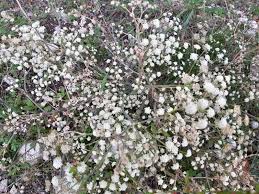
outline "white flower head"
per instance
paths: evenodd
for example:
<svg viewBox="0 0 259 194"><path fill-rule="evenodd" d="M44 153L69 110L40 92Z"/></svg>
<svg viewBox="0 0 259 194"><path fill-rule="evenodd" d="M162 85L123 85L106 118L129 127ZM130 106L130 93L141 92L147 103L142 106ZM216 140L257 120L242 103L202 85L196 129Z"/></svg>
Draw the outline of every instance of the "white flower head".
<svg viewBox="0 0 259 194"><path fill-rule="evenodd" d="M200 110L204 110L208 108L209 104L208 100L207 100L203 98L201 99L199 99L198 102L198 107Z"/></svg>
<svg viewBox="0 0 259 194"><path fill-rule="evenodd" d="M194 123L196 129L205 129L208 125L208 121L205 119L199 119L196 123L195 121L195 125Z"/></svg>
<svg viewBox="0 0 259 194"><path fill-rule="evenodd" d="M196 113L198 108L197 109L197 105L193 102L188 103L185 107L185 112L190 115L192 115Z"/></svg>
<svg viewBox="0 0 259 194"><path fill-rule="evenodd" d="M198 60L198 54L194 53L191 53L190 58L191 60L196 61Z"/></svg>
<svg viewBox="0 0 259 194"><path fill-rule="evenodd" d="M189 157L193 154L192 153L190 149L189 150L188 148L186 155L184 156Z"/></svg>
<svg viewBox="0 0 259 194"><path fill-rule="evenodd" d="M59 180L57 176L53 176L51 180L51 182L54 187L58 187L59 185Z"/></svg>
<svg viewBox="0 0 259 194"><path fill-rule="evenodd" d="M218 123L218 127L221 129L223 129L227 127L228 125L227 119L224 117L223 118L222 117Z"/></svg>
<svg viewBox="0 0 259 194"><path fill-rule="evenodd" d="M215 112L214 109L210 108L207 110L207 115L210 119L211 118L215 116Z"/></svg>
<svg viewBox="0 0 259 194"><path fill-rule="evenodd" d="M226 106L227 102L226 98L223 96L219 96L216 101L217 104L222 108L224 108Z"/></svg>
<svg viewBox="0 0 259 194"><path fill-rule="evenodd" d="M211 82L207 81L204 82L204 87L205 91L206 91L211 94L215 95L215 96L219 94L219 89L214 86Z"/></svg>
<svg viewBox="0 0 259 194"><path fill-rule="evenodd" d="M159 116L163 116L165 114L165 110L162 108L161 108L157 110L157 115Z"/></svg>
<svg viewBox="0 0 259 194"><path fill-rule="evenodd" d="M166 149L176 155L178 154L178 147L176 146L175 145L172 141L168 141L164 144L166 145Z"/></svg>
<svg viewBox="0 0 259 194"><path fill-rule="evenodd" d="M61 168L62 164L63 165L61 157L56 157L55 159L54 157L53 163L53 167L57 169Z"/></svg>

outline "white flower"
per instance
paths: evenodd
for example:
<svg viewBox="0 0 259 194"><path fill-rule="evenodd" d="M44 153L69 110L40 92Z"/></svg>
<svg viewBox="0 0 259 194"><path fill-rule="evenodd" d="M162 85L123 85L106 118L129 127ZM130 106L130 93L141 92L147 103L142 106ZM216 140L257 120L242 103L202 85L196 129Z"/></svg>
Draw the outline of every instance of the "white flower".
<svg viewBox="0 0 259 194"><path fill-rule="evenodd" d="M177 57L179 58L177 59L182 59L183 58L183 54L182 53L178 53Z"/></svg>
<svg viewBox="0 0 259 194"><path fill-rule="evenodd" d="M175 163L174 165L173 163L172 169L174 170L178 170L180 166L179 167L179 163Z"/></svg>
<svg viewBox="0 0 259 194"><path fill-rule="evenodd" d="M178 154L178 147L176 146L175 145L172 141L168 141L164 144L166 145L166 149L176 155Z"/></svg>
<svg viewBox="0 0 259 194"><path fill-rule="evenodd" d="M56 157L55 159L54 157L53 163L53 167L57 169L62 168L60 167L64 164L62 164L62 160L61 157Z"/></svg>
<svg viewBox="0 0 259 194"><path fill-rule="evenodd" d="M69 145L65 144L62 144L61 147L61 151L63 154L67 154L70 150L71 149Z"/></svg>
<svg viewBox="0 0 259 194"><path fill-rule="evenodd" d="M197 105L193 102L188 103L185 107L185 111L187 114L192 115L196 113L197 111Z"/></svg>
<svg viewBox="0 0 259 194"><path fill-rule="evenodd" d="M188 148L186 155L184 156L189 157L193 154L192 153L190 149L189 150Z"/></svg>
<svg viewBox="0 0 259 194"><path fill-rule="evenodd" d="M106 181L103 180L99 182L100 188L106 188L107 186L108 185Z"/></svg>
<svg viewBox="0 0 259 194"><path fill-rule="evenodd" d="M183 154L181 153L178 154L176 159L179 160L181 160L183 158Z"/></svg>
<svg viewBox="0 0 259 194"><path fill-rule="evenodd" d="M222 109L225 105L226 107L226 102L227 102L226 98L222 96L219 96L216 101L216 102Z"/></svg>
<svg viewBox="0 0 259 194"><path fill-rule="evenodd" d="M115 191L116 189L116 185L114 183L110 183L109 188L111 191Z"/></svg>
<svg viewBox="0 0 259 194"><path fill-rule="evenodd" d="M167 163L170 159L170 157L166 154L165 154L161 156L160 159L162 163Z"/></svg>
<svg viewBox="0 0 259 194"><path fill-rule="evenodd" d="M80 173L84 173L86 171L86 167L87 167L85 163L83 162L81 162L77 168L77 171Z"/></svg>
<svg viewBox="0 0 259 194"><path fill-rule="evenodd" d="M144 23L143 26L144 31L145 30L149 28L149 27L148 23Z"/></svg>
<svg viewBox="0 0 259 194"><path fill-rule="evenodd" d="M146 107L144 110L144 111L146 114L150 114L152 111L150 107Z"/></svg>
<svg viewBox="0 0 259 194"><path fill-rule="evenodd" d="M218 95L219 93L219 89L214 86L211 82L207 81L204 82L204 86L205 92L206 90L209 94L210 93L214 95Z"/></svg>
<svg viewBox="0 0 259 194"><path fill-rule="evenodd" d="M161 49L157 48L154 50L154 54L156 55L160 55L161 53Z"/></svg>
<svg viewBox="0 0 259 194"><path fill-rule="evenodd" d="M124 183L120 185L120 191L126 191L127 187L127 185L128 184Z"/></svg>
<svg viewBox="0 0 259 194"><path fill-rule="evenodd" d="M119 177L120 179L119 175L115 174L111 176L111 179L113 183L118 183L119 181Z"/></svg>
<svg viewBox="0 0 259 194"><path fill-rule="evenodd" d="M189 44L185 42L183 46L186 50L187 49L189 45Z"/></svg>
<svg viewBox="0 0 259 194"><path fill-rule="evenodd" d="M153 22L153 26L154 24L155 28L159 28L160 26L160 21L158 19L154 19Z"/></svg>
<svg viewBox="0 0 259 194"><path fill-rule="evenodd" d="M142 40L141 45L144 46L148 46L149 44L149 40L145 38L145 39Z"/></svg>
<svg viewBox="0 0 259 194"><path fill-rule="evenodd" d="M207 110L207 115L210 119L211 118L215 116L215 112L214 109L210 108Z"/></svg>
<svg viewBox="0 0 259 194"><path fill-rule="evenodd" d="M163 116L165 112L163 108L161 108L157 110L157 115L159 116Z"/></svg>
<svg viewBox="0 0 259 194"><path fill-rule="evenodd" d="M198 60L198 54L194 53L191 53L190 58L190 59L194 61Z"/></svg>
<svg viewBox="0 0 259 194"><path fill-rule="evenodd" d="M115 127L115 130L116 134L121 134L122 130L121 125L118 123L116 123L114 127Z"/></svg>
<svg viewBox="0 0 259 194"><path fill-rule="evenodd" d="M196 50L200 50L201 49L200 45L196 44L195 43L194 47Z"/></svg>
<svg viewBox="0 0 259 194"><path fill-rule="evenodd" d="M205 60L201 60L200 63L201 64L200 67L200 72L204 73L208 73L208 62Z"/></svg>
<svg viewBox="0 0 259 194"><path fill-rule="evenodd" d="M184 136L182 143L182 147L187 147L188 145L188 141Z"/></svg>
<svg viewBox="0 0 259 194"><path fill-rule="evenodd" d="M195 128L198 129L203 129L207 127L208 123L209 122L205 119L199 119L198 122L195 123Z"/></svg>
<svg viewBox="0 0 259 194"><path fill-rule="evenodd" d="M162 105L165 101L165 98L162 96L160 96L158 100Z"/></svg>
<svg viewBox="0 0 259 194"><path fill-rule="evenodd" d="M52 177L51 182L54 187L58 187L59 185L59 180L57 176L53 176L55 177Z"/></svg>
<svg viewBox="0 0 259 194"><path fill-rule="evenodd" d="M198 108L201 110L206 110L204 109L208 108L209 103L208 100L207 100L203 98L201 99L199 99L198 102Z"/></svg>
<svg viewBox="0 0 259 194"><path fill-rule="evenodd" d="M224 117L222 118L221 119L218 123L218 127L221 129L223 129L227 127L228 125L227 119Z"/></svg>

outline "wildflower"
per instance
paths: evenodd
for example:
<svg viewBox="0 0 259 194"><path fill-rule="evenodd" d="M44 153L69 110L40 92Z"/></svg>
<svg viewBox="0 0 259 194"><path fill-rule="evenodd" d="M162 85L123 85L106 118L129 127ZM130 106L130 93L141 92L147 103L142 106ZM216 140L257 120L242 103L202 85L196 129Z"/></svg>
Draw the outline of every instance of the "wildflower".
<svg viewBox="0 0 259 194"><path fill-rule="evenodd" d="M103 180L99 182L100 188L106 188L107 186L108 185L106 181Z"/></svg>
<svg viewBox="0 0 259 194"><path fill-rule="evenodd" d="M191 53L190 58L191 60L196 61L198 60L198 54L194 53Z"/></svg>
<svg viewBox="0 0 259 194"><path fill-rule="evenodd" d="M198 129L203 129L207 127L208 123L209 122L205 119L199 119L198 122L195 123L195 128Z"/></svg>
<svg viewBox="0 0 259 194"><path fill-rule="evenodd" d="M218 127L221 129L223 129L227 127L228 125L227 119L223 117L223 119L222 117L218 123Z"/></svg>
<svg viewBox="0 0 259 194"><path fill-rule="evenodd" d="M207 115L210 119L211 118L215 116L215 112L214 109L210 108L207 110Z"/></svg>
<svg viewBox="0 0 259 194"><path fill-rule="evenodd" d="M186 155L184 156L189 157L193 154L192 153L190 149L189 150L188 148Z"/></svg>
<svg viewBox="0 0 259 194"><path fill-rule="evenodd" d="M209 104L208 100L207 100L203 98L201 99L199 99L198 102L198 107L200 110L204 110L208 108Z"/></svg>
<svg viewBox="0 0 259 194"><path fill-rule="evenodd" d="M209 93L214 95L218 95L219 93L219 89L214 86L211 82L207 81L205 81L204 84L204 89Z"/></svg>
<svg viewBox="0 0 259 194"><path fill-rule="evenodd" d="M60 167L64 164L62 164L62 160L61 157L57 157L53 159L53 167L57 169L62 168Z"/></svg>
<svg viewBox="0 0 259 194"><path fill-rule="evenodd" d="M185 112L190 115L192 115L196 113L198 108L197 109L197 105L193 102L188 103L185 107Z"/></svg>
<svg viewBox="0 0 259 194"><path fill-rule="evenodd" d="M174 155L178 154L178 147L176 146L175 145L172 141L167 141L166 144L167 151L168 150L174 154L176 154Z"/></svg>

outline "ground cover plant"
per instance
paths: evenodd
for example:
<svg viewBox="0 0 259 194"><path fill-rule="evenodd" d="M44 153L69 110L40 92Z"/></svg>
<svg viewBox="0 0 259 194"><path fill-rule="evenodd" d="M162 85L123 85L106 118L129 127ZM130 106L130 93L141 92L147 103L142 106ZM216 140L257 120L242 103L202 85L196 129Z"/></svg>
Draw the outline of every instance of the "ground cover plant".
<svg viewBox="0 0 259 194"><path fill-rule="evenodd" d="M259 161L258 157L259 113L259 88L258 5L256 1L190 0L180 1L132 0L110 1L103 0L75 1L50 0L46 1L10 1L5 0L0 2L0 143L0 193L48 193L83 194L105 193L145 193L206 192L213 193L225 191L238 192L258 192Z"/></svg>

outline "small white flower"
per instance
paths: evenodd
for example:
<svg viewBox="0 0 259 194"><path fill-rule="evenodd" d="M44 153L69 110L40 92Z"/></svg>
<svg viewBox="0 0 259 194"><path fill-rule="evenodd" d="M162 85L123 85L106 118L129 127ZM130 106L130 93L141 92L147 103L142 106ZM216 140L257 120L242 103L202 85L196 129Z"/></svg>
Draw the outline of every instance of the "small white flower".
<svg viewBox="0 0 259 194"><path fill-rule="evenodd" d="M209 71L208 66L208 62L205 60L201 60L200 63L201 63L200 68L200 72L204 73L208 73L208 69Z"/></svg>
<svg viewBox="0 0 259 194"><path fill-rule="evenodd" d="M159 28L160 26L160 21L158 19L154 19L153 22L153 26L154 24L155 28Z"/></svg>
<svg viewBox="0 0 259 194"><path fill-rule="evenodd" d="M108 185L106 181L103 180L99 182L100 188L106 188L107 186Z"/></svg>
<svg viewBox="0 0 259 194"><path fill-rule="evenodd" d="M157 110L157 115L159 116L163 116L165 113L164 109L162 108L161 108Z"/></svg>
<svg viewBox="0 0 259 194"><path fill-rule="evenodd" d="M182 147L187 147L188 145L188 141L184 136L182 143Z"/></svg>
<svg viewBox="0 0 259 194"><path fill-rule="evenodd" d="M174 165L173 163L172 169L174 170L178 170L180 166L179 167L179 163L175 163Z"/></svg>
<svg viewBox="0 0 259 194"><path fill-rule="evenodd" d="M208 125L208 121L205 119L199 119L198 122L195 123L195 128L198 129L205 129Z"/></svg>
<svg viewBox="0 0 259 194"><path fill-rule="evenodd" d="M150 107L146 107L144 110L145 114L151 114L152 111Z"/></svg>
<svg viewBox="0 0 259 194"><path fill-rule="evenodd" d="M178 154L176 159L179 160L181 160L183 158L183 154L181 153Z"/></svg>
<svg viewBox="0 0 259 194"><path fill-rule="evenodd" d="M77 171L80 173L84 173L86 171L86 167L87 167L85 163L83 162L81 162L77 168Z"/></svg>
<svg viewBox="0 0 259 194"><path fill-rule="evenodd" d="M145 38L145 39L142 40L141 45L144 46L148 46L149 44L149 40Z"/></svg>
<svg viewBox="0 0 259 194"><path fill-rule="evenodd" d="M201 110L206 110L204 109L208 108L209 104L208 100L207 100L203 98L201 99L199 99L198 102L198 108Z"/></svg>
<svg viewBox="0 0 259 194"><path fill-rule="evenodd" d="M222 108L224 108L226 106L226 102L227 102L226 98L222 96L219 96L216 101L217 104Z"/></svg>
<svg viewBox="0 0 259 194"><path fill-rule="evenodd" d="M200 50L201 49L200 45L196 44L195 43L194 47L196 50Z"/></svg>
<svg viewBox="0 0 259 194"><path fill-rule="evenodd" d="M160 96L158 100L162 105L165 101L165 98L162 96Z"/></svg>
<svg viewBox="0 0 259 194"><path fill-rule="evenodd" d="M188 103L185 107L185 111L187 114L192 115L196 113L197 111L197 105L193 102Z"/></svg>
<svg viewBox="0 0 259 194"><path fill-rule="evenodd" d="M167 163L170 159L170 157L166 154L165 154L161 156L160 159L162 163Z"/></svg>
<svg viewBox="0 0 259 194"><path fill-rule="evenodd" d="M177 57L179 58L177 59L182 59L183 58L183 54L182 53L178 53Z"/></svg>
<svg viewBox="0 0 259 194"><path fill-rule="evenodd" d="M126 191L127 187L127 185L128 184L124 183L120 185L120 191Z"/></svg>
<svg viewBox="0 0 259 194"><path fill-rule="evenodd" d="M191 53L190 58L190 59L194 61L198 60L198 54L194 53Z"/></svg>
<svg viewBox="0 0 259 194"><path fill-rule="evenodd" d="M59 180L57 176L53 176L55 177L52 177L51 182L54 187L58 187L59 185Z"/></svg>
<svg viewBox="0 0 259 194"><path fill-rule="evenodd" d="M189 157L193 154L192 153L190 149L189 150L188 148L186 155L184 156Z"/></svg>
<svg viewBox="0 0 259 194"><path fill-rule="evenodd" d="M187 49L189 45L189 44L185 42L183 46L186 50Z"/></svg>
<svg viewBox="0 0 259 194"><path fill-rule="evenodd" d="M175 145L172 141L168 141L164 144L166 145L166 149L176 155L178 154L178 147L176 146Z"/></svg>
<svg viewBox="0 0 259 194"><path fill-rule="evenodd" d="M143 29L146 30L150 27L149 26L148 23L144 23L143 25Z"/></svg>
<svg viewBox="0 0 259 194"><path fill-rule="evenodd" d="M53 167L57 169L61 168L62 164L63 165L61 157L56 157L55 159L54 157L53 163Z"/></svg>
<svg viewBox="0 0 259 194"><path fill-rule="evenodd" d="M223 129L227 127L228 125L227 119L223 117L224 118L220 118L222 119L218 122L218 127L221 129Z"/></svg>
<svg viewBox="0 0 259 194"><path fill-rule="evenodd" d="M116 134L121 134L122 130L121 126L118 122L116 125L115 123L115 130Z"/></svg>
<svg viewBox="0 0 259 194"><path fill-rule="evenodd" d="M119 175L115 174L111 176L111 179L113 183L118 183L119 181L119 177L120 179Z"/></svg>
<svg viewBox="0 0 259 194"><path fill-rule="evenodd" d="M207 110L207 115L210 119L211 118L215 116L215 112L214 109L210 108Z"/></svg>
<svg viewBox="0 0 259 194"><path fill-rule="evenodd" d="M207 81L204 82L204 86L205 92L206 90L209 94L210 93L214 95L218 95L219 93L219 89L214 86L211 82Z"/></svg>

